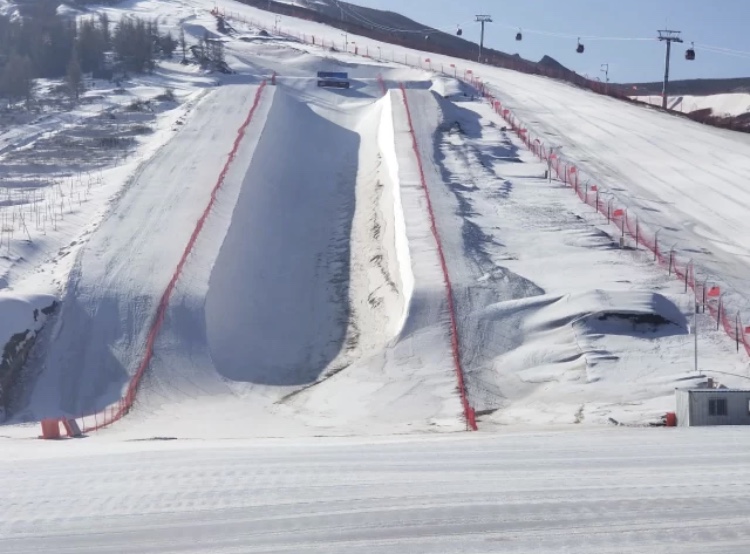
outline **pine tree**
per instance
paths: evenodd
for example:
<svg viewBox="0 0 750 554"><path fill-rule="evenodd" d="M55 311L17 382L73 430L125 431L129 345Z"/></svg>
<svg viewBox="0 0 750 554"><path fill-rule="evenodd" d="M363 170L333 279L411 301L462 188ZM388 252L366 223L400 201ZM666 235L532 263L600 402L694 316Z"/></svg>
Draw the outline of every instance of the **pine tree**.
<svg viewBox="0 0 750 554"><path fill-rule="evenodd" d="M102 13L99 17L99 26L104 44L105 49L109 49L111 46L111 41L110 22L107 13Z"/></svg>
<svg viewBox="0 0 750 554"><path fill-rule="evenodd" d="M68 65L67 72L67 82L70 94L77 103L83 90L83 73L75 51Z"/></svg>
<svg viewBox="0 0 750 554"><path fill-rule="evenodd" d="M85 20L80 23L76 43L76 55L81 68L83 72L91 72L102 68L104 61L104 57L106 46L106 42L102 28L97 26L93 20Z"/></svg>
<svg viewBox="0 0 750 554"><path fill-rule="evenodd" d="M113 38L113 47L116 57L124 70L138 73L153 70L155 66L155 52L153 36L153 24L138 18L123 20L116 26Z"/></svg>
<svg viewBox="0 0 750 554"><path fill-rule="evenodd" d="M29 106L33 97L34 80L31 60L28 57L15 54L11 56L6 64L0 77L0 89L13 100L25 99L27 106Z"/></svg>
<svg viewBox="0 0 750 554"><path fill-rule="evenodd" d="M222 42L218 41L213 41L209 43L209 49L208 56L212 65L217 68L219 68L223 66L225 62L224 50L224 46Z"/></svg>
<svg viewBox="0 0 750 554"><path fill-rule="evenodd" d="M186 50L187 45L186 43L186 39L185 35L184 28L180 27L180 44L182 52L182 63L185 64L187 63Z"/></svg>
<svg viewBox="0 0 750 554"><path fill-rule="evenodd" d="M169 32L160 38L160 46L163 53L165 57L170 58L172 57L175 49L176 49L177 43L172 36L171 32Z"/></svg>

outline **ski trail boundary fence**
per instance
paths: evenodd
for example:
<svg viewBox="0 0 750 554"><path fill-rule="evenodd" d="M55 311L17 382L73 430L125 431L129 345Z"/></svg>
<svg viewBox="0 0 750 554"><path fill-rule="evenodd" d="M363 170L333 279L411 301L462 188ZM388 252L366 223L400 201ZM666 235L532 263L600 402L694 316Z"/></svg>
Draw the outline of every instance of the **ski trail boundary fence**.
<svg viewBox="0 0 750 554"><path fill-rule="evenodd" d="M239 127L235 140L222 169L212 189L209 201L198 220L169 282L163 293L150 326L143 355L136 371L131 378L124 394L119 401L102 412L83 418L82 432L87 433L104 428L121 419L128 413L134 404L139 387L145 372L149 365L153 356L155 342L162 327L171 296L188 258L195 244L216 201L217 196L246 132L247 128L253 119L261 100L263 92L266 86L266 81L262 81L256 92L253 103L245 119ZM94 419L93 425L86 425L86 419Z"/></svg>

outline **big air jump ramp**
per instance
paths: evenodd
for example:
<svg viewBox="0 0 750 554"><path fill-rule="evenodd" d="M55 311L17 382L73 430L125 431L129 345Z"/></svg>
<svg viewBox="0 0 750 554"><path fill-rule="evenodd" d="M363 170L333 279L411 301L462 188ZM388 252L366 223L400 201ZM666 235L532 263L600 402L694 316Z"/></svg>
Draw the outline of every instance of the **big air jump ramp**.
<svg viewBox="0 0 750 554"><path fill-rule="evenodd" d="M305 89L268 86L227 173L211 211L176 284L132 412L107 432L143 436L263 436L402 432L428 429L463 430L465 426L453 368L444 285L400 92L372 96L319 89L313 83ZM224 131L246 114L256 90L246 86L227 86L205 99L185 128L138 175L80 255L70 279L65 305L50 338L45 368L32 395L29 410L36 417L101 413L119 400L142 355L145 335L161 296L216 180L216 159L225 159L232 139Z"/></svg>

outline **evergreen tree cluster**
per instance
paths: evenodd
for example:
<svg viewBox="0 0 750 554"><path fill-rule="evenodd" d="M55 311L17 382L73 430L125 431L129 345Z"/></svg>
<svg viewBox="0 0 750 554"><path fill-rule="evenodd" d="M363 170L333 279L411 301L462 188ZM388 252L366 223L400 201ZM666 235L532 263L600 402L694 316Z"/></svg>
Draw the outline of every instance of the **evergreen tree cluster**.
<svg viewBox="0 0 750 554"><path fill-rule="evenodd" d="M161 34L157 23L134 17L126 18L112 26L106 14L78 21L57 15L54 9L37 9L32 15L13 20L0 16L0 96L30 100L33 93L34 78L66 78L72 95L77 98L82 89L83 75L92 72L110 71L141 73L153 70L159 57L171 57L179 44L170 33Z"/></svg>

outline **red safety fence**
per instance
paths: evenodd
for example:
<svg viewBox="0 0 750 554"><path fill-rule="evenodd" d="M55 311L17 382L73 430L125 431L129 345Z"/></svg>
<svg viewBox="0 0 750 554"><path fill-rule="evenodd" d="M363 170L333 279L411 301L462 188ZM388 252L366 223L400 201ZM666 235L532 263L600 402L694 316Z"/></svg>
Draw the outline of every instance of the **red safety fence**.
<svg viewBox="0 0 750 554"><path fill-rule="evenodd" d="M472 78L469 83L479 90L492 106L495 112L505 120L508 125L540 161L546 161L550 172L575 192L582 201L606 217L608 222L618 227L622 244L627 240L634 244L636 248L644 248L653 254L655 262L684 283L686 293L689 289L694 292L697 303L707 308L717 324L717 329L722 329L735 341L737 351L743 348L750 357L750 327L743 326L740 310L729 308L718 286L708 287L708 281L700 282L696 280L695 265L692 260L680 255L673 249L666 250L661 247L658 238L658 231L654 232L640 222L638 216L626 206L615 204L615 198L604 199L598 186L587 181L581 185L581 171L571 162L565 159L538 138L533 138L528 128L506 107L489 92L483 83L476 78Z"/></svg>
<svg viewBox="0 0 750 554"><path fill-rule="evenodd" d="M405 87L402 83L400 87L406 111L408 124L412 140L412 146L419 170L420 180L425 196L432 234L436 242L446 290L450 324L451 345L455 371L458 383L458 389L467 426L470 430L477 431L475 412L468 400L465 384L464 374L460 356L459 338L452 285L445 256L439 234L424 171L422 158L414 129L411 111Z"/></svg>
<svg viewBox="0 0 750 554"><path fill-rule="evenodd" d="M385 96L388 92L388 88L383 78L382 74L378 74L378 82L381 89L382 94Z"/></svg>
<svg viewBox="0 0 750 554"><path fill-rule="evenodd" d="M169 282L163 293L150 326L142 359L130 380L126 392L116 404L109 407L99 414L93 414L94 424L89 426L83 425L83 432L95 431L116 422L129 412L135 401L143 376L151 361L154 353L154 345L163 324L170 299L187 260L215 203L218 193L224 181L231 164L235 157L246 131L256 112L267 81L263 81L257 91L251 108L238 130L235 140L222 169L213 187L208 204L200 216Z"/></svg>

